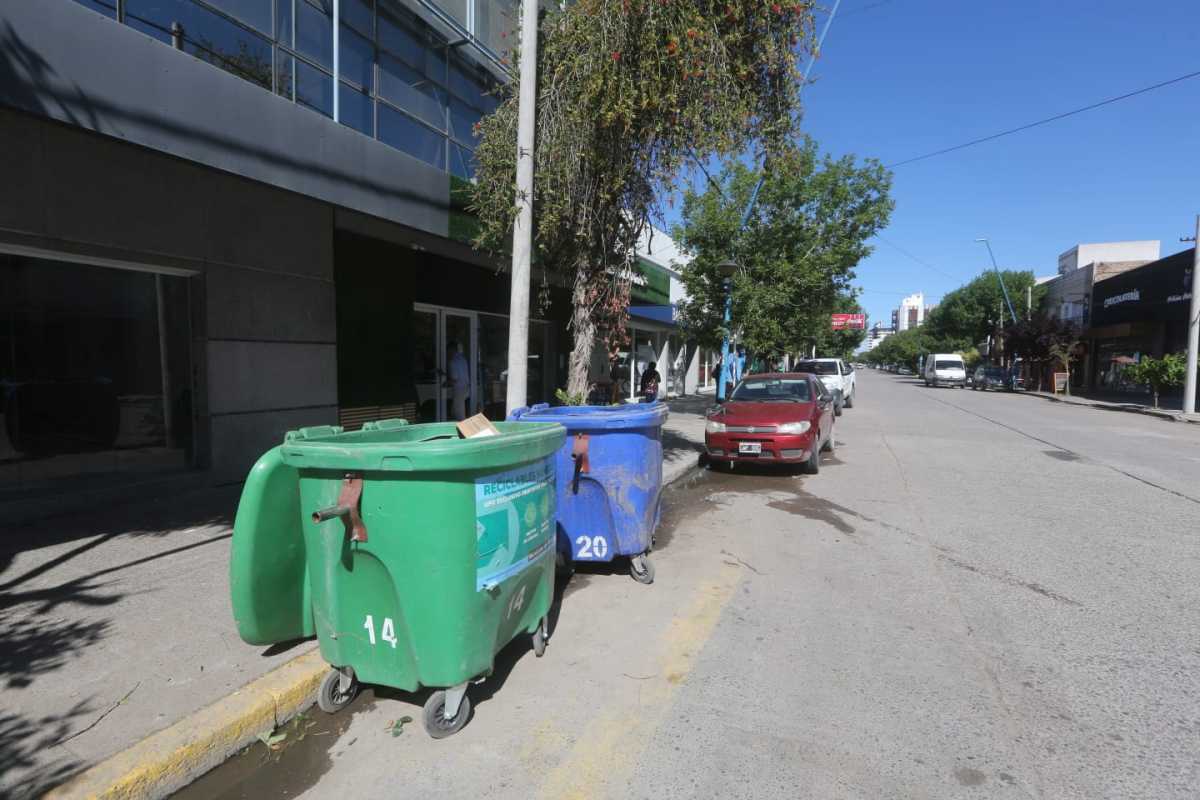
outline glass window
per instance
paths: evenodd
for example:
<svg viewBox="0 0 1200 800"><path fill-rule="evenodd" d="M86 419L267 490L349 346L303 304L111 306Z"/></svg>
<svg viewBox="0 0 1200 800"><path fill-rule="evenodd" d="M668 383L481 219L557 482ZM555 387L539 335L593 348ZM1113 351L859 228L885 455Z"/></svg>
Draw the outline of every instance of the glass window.
<svg viewBox="0 0 1200 800"><path fill-rule="evenodd" d="M327 116L332 117L332 81L329 75L298 59L296 60L295 89L296 101L313 109Z"/></svg>
<svg viewBox="0 0 1200 800"><path fill-rule="evenodd" d="M332 7L331 0L296 0L296 47L298 52L311 58L323 67L331 68L332 56Z"/></svg>
<svg viewBox="0 0 1200 800"><path fill-rule="evenodd" d="M343 124L369 136L373 136L374 128L373 114L374 106L370 96L359 90L344 83L340 83L339 108L339 121Z"/></svg>
<svg viewBox="0 0 1200 800"><path fill-rule="evenodd" d="M367 37L372 37L374 32L372 23L373 15L373 0L341 0L339 7L339 14L341 23L349 25Z"/></svg>
<svg viewBox="0 0 1200 800"><path fill-rule="evenodd" d="M437 0L437 5L451 16L465 28L467 25L467 3L475 0Z"/></svg>
<svg viewBox="0 0 1200 800"><path fill-rule="evenodd" d="M275 91L280 95L294 101L294 58L281 51L277 51L275 69L276 76Z"/></svg>
<svg viewBox="0 0 1200 800"><path fill-rule="evenodd" d="M370 92L373 88L374 48L370 41L343 24L341 30L339 61L340 77L356 84Z"/></svg>
<svg viewBox="0 0 1200 800"><path fill-rule="evenodd" d="M211 5L246 23L265 34L270 34L271 30L272 17L271 0L205 0Z"/></svg>
<svg viewBox="0 0 1200 800"><path fill-rule="evenodd" d="M450 99L450 133L453 138L461 143L467 144L473 147L476 140L475 126L481 118L481 113L476 109L455 98Z"/></svg>
<svg viewBox="0 0 1200 800"><path fill-rule="evenodd" d="M414 67L423 68L426 48L423 38L418 36L404 21L406 17L400 12L387 9L385 0L379 7L378 26L378 44Z"/></svg>
<svg viewBox="0 0 1200 800"><path fill-rule="evenodd" d="M516 30L516 4L511 0L476 0L475 36L496 54L500 54L515 47L514 34Z"/></svg>
<svg viewBox="0 0 1200 800"><path fill-rule="evenodd" d="M115 4L116 0L74 0L78 3L93 10L97 11L111 18L116 19L116 8Z"/></svg>
<svg viewBox="0 0 1200 800"><path fill-rule="evenodd" d="M191 374L188 343L187 279L0 254L0 391L0 494L32 492L50 496L62 491L65 480L78 491L81 478L101 484L114 482L114 473L153 472L186 468L191 444Z"/></svg>
<svg viewBox="0 0 1200 800"><path fill-rule="evenodd" d="M381 103L378 108L378 139L440 169L445 169L445 139L441 135L401 113Z"/></svg>
<svg viewBox="0 0 1200 800"><path fill-rule="evenodd" d="M379 56L379 94L395 105L409 112L440 130L444 130L446 125L446 92L432 84L420 73L396 59L381 52Z"/></svg>
<svg viewBox="0 0 1200 800"><path fill-rule="evenodd" d="M201 59L267 88L271 87L272 58L270 41L223 17L186 0L127 0L125 8L126 20L133 26L169 43L173 24L177 23L182 27L183 49Z"/></svg>
<svg viewBox="0 0 1200 800"><path fill-rule="evenodd" d="M449 77L449 87L452 93L472 104L478 106L482 106L482 98L487 88L479 79L473 68L467 66L460 59L456 58L450 62Z"/></svg>
<svg viewBox="0 0 1200 800"><path fill-rule="evenodd" d="M276 38L279 43L289 47L294 47L293 36L293 8L294 0L276 0Z"/></svg>
<svg viewBox="0 0 1200 800"><path fill-rule="evenodd" d="M451 143L450 148L450 173L466 180L470 180L474 177L475 163L473 151L455 144Z"/></svg>

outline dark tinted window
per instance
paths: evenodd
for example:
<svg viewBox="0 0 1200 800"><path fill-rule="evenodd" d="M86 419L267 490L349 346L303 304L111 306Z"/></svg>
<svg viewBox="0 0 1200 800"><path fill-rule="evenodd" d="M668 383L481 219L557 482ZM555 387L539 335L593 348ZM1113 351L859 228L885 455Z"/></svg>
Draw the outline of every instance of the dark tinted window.
<svg viewBox="0 0 1200 800"><path fill-rule="evenodd" d="M325 73L300 60L296 60L296 101L328 116L332 116L332 89L330 77Z"/></svg>
<svg viewBox="0 0 1200 800"><path fill-rule="evenodd" d="M313 0L296 0L296 48L300 53L309 57L326 68L330 68L332 59L332 18L331 3L318 1L318 5L314 5Z"/></svg>
<svg viewBox="0 0 1200 800"><path fill-rule="evenodd" d="M821 375L835 375L839 374L836 362L818 362L809 361L798 363L793 371Z"/></svg>
<svg viewBox="0 0 1200 800"><path fill-rule="evenodd" d="M951 360L937 360L935 363L935 370L963 369L963 364L961 361Z"/></svg>
<svg viewBox="0 0 1200 800"><path fill-rule="evenodd" d="M373 112L374 105L368 95L344 83L340 83L339 108L339 121L343 124L369 136L373 136L374 128Z"/></svg>
<svg viewBox="0 0 1200 800"><path fill-rule="evenodd" d="M379 139L425 162L441 169L445 169L445 141L444 137L403 114L380 103L378 111Z"/></svg>
<svg viewBox="0 0 1200 800"><path fill-rule="evenodd" d="M211 5L250 25L265 34L270 35L272 24L272 0L205 0Z"/></svg>

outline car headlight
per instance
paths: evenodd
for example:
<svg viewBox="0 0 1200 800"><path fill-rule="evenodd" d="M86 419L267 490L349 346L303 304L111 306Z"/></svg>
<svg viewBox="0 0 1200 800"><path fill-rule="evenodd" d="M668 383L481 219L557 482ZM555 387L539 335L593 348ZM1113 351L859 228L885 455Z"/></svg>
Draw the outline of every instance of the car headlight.
<svg viewBox="0 0 1200 800"><path fill-rule="evenodd" d="M780 424L777 429L777 433L793 435L805 433L810 430L812 424L808 421L801 421L797 422L791 422Z"/></svg>
<svg viewBox="0 0 1200 800"><path fill-rule="evenodd" d="M710 419L706 424L706 433L724 433L726 430L726 425L722 422Z"/></svg>

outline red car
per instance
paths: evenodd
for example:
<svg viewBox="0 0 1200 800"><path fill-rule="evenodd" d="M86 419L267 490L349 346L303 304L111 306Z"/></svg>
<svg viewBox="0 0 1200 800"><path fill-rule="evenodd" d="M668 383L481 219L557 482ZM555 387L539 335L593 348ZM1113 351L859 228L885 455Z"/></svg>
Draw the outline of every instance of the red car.
<svg viewBox="0 0 1200 800"><path fill-rule="evenodd" d="M832 395L815 376L803 373L770 373L748 376L736 386L727 402L707 414L705 442L708 459L712 462L746 462L803 465L805 471L813 475L820 469L820 451L834 452L834 407Z"/></svg>

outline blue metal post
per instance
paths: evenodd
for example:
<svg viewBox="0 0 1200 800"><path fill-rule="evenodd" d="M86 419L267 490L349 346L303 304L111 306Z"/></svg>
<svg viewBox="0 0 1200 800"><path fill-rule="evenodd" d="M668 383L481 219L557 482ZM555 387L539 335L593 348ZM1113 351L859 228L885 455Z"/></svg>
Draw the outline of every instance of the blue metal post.
<svg viewBox="0 0 1200 800"><path fill-rule="evenodd" d="M724 320L724 336L722 348L722 364L717 391L717 400L722 403L725 399L726 385L729 377L730 359L730 347L732 296L732 280L727 277L724 281L725 297Z"/></svg>

